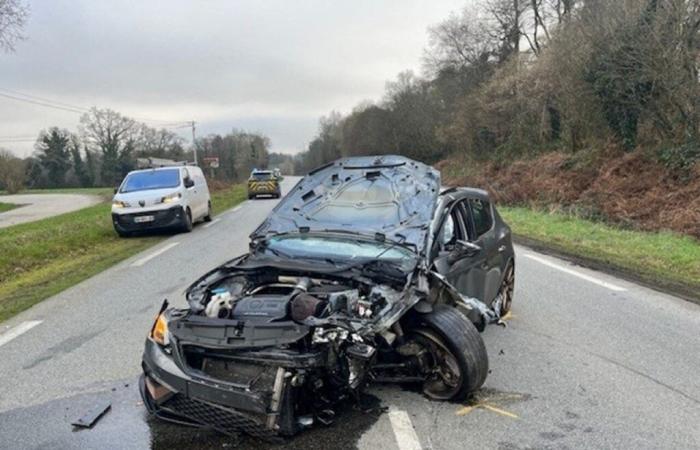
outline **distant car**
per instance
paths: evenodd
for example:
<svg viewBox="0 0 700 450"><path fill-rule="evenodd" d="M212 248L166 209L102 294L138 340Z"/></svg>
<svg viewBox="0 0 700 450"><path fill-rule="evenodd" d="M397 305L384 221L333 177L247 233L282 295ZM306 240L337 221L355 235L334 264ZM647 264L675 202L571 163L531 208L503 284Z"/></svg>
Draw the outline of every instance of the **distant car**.
<svg viewBox="0 0 700 450"><path fill-rule="evenodd" d="M139 389L147 409L158 417L233 434L242 431L263 438L293 434L313 424L332 422L342 399L358 399L361 388L372 382L418 383L426 396L434 400L462 401L483 385L489 371L486 349L479 332L511 310L515 264L510 228L505 224L485 191L469 188L441 189L440 174L435 169L401 156L344 158L311 172L300 181L251 235L250 251L208 272L186 289L187 309L169 308L165 301L146 341Z"/></svg>
<svg viewBox="0 0 700 450"><path fill-rule="evenodd" d="M248 180L247 186L248 198L251 199L255 198L261 195L268 195L277 198L281 198L281 192L280 181L278 177L274 175L272 171L268 170L253 170Z"/></svg>
<svg viewBox="0 0 700 450"><path fill-rule="evenodd" d="M212 216L210 193L202 170L195 166L169 166L160 168L131 171L125 178L115 193L112 204L112 219L115 230L120 236L125 237L139 231L159 229L179 229L186 232L191 231L195 222L201 220L210 221Z"/></svg>

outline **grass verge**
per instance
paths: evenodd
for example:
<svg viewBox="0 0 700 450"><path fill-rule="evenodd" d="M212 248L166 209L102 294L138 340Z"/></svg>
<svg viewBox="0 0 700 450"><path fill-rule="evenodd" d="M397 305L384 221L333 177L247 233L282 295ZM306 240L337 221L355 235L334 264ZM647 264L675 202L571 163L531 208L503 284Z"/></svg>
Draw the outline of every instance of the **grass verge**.
<svg viewBox="0 0 700 450"><path fill-rule="evenodd" d="M643 282L652 286L670 289L688 298L700 300L700 242L693 238L669 232L645 232L622 229L601 223L585 220L561 213L549 213L522 207L506 207L500 206L499 211L511 228L517 239L535 247L572 257L585 265L611 270Z"/></svg>
<svg viewBox="0 0 700 450"><path fill-rule="evenodd" d="M18 207L22 205L7 203L1 203L0 201L0 213L8 211Z"/></svg>
<svg viewBox="0 0 700 450"><path fill-rule="evenodd" d="M163 236L146 236L123 239L118 237L112 228L109 201L81 210L38 221L5 228L0 233L0 322L55 294L60 292L161 241ZM230 208L246 198L245 186L238 185L212 193L212 208L216 214Z"/></svg>

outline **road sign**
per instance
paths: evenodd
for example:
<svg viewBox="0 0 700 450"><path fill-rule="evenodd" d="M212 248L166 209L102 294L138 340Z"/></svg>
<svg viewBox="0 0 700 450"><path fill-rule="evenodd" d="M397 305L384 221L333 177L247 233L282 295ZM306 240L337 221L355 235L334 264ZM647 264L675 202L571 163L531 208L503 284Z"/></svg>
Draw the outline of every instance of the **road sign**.
<svg viewBox="0 0 700 450"><path fill-rule="evenodd" d="M210 168L219 168L219 158L217 157L204 157L203 159L204 165Z"/></svg>

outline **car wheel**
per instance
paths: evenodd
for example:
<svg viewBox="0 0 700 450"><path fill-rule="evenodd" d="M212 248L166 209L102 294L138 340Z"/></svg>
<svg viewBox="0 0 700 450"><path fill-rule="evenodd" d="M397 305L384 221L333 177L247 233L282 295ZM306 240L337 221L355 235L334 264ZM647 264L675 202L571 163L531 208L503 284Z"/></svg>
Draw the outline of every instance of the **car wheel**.
<svg viewBox="0 0 700 450"><path fill-rule="evenodd" d="M514 290L514 266L512 261L508 263L503 280L502 284L499 291L502 300L501 303L501 316L503 316L509 312L510 312L512 305Z"/></svg>
<svg viewBox="0 0 700 450"><path fill-rule="evenodd" d="M131 236L131 233L126 231L123 231L115 228L115 230L119 236L123 238L127 238Z"/></svg>
<svg viewBox="0 0 700 450"><path fill-rule="evenodd" d="M443 305L436 305L432 312L421 316L421 326L413 330L414 340L426 350L428 372L422 388L424 394L431 399L440 400L462 400L469 394L482 386L488 374L488 357L484 343L478 331L468 318L454 307Z"/></svg>
<svg viewBox="0 0 700 450"><path fill-rule="evenodd" d="M189 208L187 208L184 215L182 228L184 232L191 232L193 228L193 224L192 219L191 212Z"/></svg>
<svg viewBox="0 0 700 450"><path fill-rule="evenodd" d="M212 211L211 202L208 202L208 210L207 214L204 218L204 221L207 222L211 222L212 220Z"/></svg>

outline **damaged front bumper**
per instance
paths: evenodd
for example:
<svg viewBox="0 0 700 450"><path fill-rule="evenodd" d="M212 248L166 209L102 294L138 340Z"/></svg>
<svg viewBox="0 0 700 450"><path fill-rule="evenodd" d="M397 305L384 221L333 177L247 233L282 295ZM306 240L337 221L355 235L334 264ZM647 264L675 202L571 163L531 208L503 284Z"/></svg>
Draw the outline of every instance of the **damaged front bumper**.
<svg viewBox="0 0 700 450"><path fill-rule="evenodd" d="M168 354L164 349L151 340L147 340L143 357L143 374L140 384L141 395L148 411L162 419L197 426L212 428L224 434L233 435L243 432L259 438L271 441L279 439L278 435L293 434L295 424L283 423L283 417L289 414L284 409L283 400L290 377L284 367L272 368L273 376L260 382L268 381L270 385L257 389L249 389L187 373L180 368L174 361L179 355Z"/></svg>

